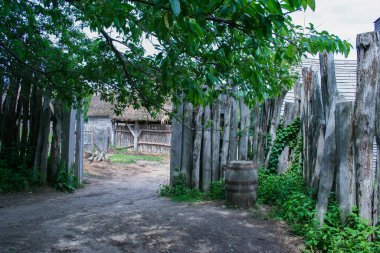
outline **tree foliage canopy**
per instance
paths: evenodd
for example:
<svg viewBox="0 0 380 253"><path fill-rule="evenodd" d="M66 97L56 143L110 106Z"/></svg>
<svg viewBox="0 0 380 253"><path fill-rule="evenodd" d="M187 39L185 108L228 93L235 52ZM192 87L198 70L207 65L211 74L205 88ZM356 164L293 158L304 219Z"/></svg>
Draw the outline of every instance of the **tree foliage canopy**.
<svg viewBox="0 0 380 253"><path fill-rule="evenodd" d="M76 96L81 98L95 91L100 91L104 98L119 104L121 109L128 103L137 106L143 105L149 109L157 108L170 98L175 102L179 100L180 94L194 104L203 104L211 101L221 93L231 92L233 86L238 86L241 94L249 101L259 100L269 95L275 95L284 87L291 87L295 79L293 68L298 64L305 53L315 54L324 50L332 52L348 54L350 47L348 43L325 31L319 32L311 24L306 28L295 25L289 14L309 8L315 10L315 0L212 0L208 1L188 0L42 0L1 0L0 5L0 70L4 76L33 79L44 91L72 102ZM157 51L153 54L148 54L144 46L149 40Z"/></svg>

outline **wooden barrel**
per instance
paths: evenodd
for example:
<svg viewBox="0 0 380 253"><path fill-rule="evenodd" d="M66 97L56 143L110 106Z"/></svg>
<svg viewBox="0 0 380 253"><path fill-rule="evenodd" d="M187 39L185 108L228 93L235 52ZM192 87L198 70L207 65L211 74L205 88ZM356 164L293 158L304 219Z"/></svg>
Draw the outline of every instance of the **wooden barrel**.
<svg viewBox="0 0 380 253"><path fill-rule="evenodd" d="M258 181L258 172L254 162L250 161L228 161L225 170L225 183L226 199L228 203L244 208L248 208L254 206L256 202Z"/></svg>

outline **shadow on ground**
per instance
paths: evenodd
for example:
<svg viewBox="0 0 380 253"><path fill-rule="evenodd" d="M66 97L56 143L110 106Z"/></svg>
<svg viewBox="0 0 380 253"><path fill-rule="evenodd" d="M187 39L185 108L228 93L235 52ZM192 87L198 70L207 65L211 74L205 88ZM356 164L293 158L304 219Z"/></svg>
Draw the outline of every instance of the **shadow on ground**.
<svg viewBox="0 0 380 253"><path fill-rule="evenodd" d="M223 203L209 202L191 204L177 203L157 196L158 185L167 183L168 175L168 161L158 162L139 161L135 164L125 165L113 165L106 163L86 164L88 185L73 194L67 194L52 192L16 194L0 196L0 252L299 252L302 240L289 234L284 224L272 221L253 218L252 212L226 208Z"/></svg>

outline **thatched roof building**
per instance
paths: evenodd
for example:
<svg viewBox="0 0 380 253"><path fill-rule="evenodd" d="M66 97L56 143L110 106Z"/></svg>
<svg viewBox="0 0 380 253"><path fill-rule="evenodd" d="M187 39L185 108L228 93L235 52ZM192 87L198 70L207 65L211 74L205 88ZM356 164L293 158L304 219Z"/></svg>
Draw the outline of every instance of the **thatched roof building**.
<svg viewBox="0 0 380 253"><path fill-rule="evenodd" d="M161 122L165 119L167 119L166 111L171 111L173 106L169 103L165 104L164 107L165 110L161 110L154 118L145 108L135 109L131 107L126 107L124 111L118 116L114 111L114 107L111 103L101 100L99 96L93 96L90 103L89 109L87 115L88 117L97 118L108 118L115 122L133 122L137 121L144 122Z"/></svg>

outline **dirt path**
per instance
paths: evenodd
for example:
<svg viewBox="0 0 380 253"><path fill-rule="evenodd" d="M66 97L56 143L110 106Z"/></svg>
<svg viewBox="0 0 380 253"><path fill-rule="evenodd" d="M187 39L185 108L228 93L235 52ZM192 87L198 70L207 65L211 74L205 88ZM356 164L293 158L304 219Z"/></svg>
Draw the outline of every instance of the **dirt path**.
<svg viewBox="0 0 380 253"><path fill-rule="evenodd" d="M51 191L35 194L21 194L0 196L0 252L166 252L297 252L300 239L289 236L283 224L253 218L250 212L225 208L222 203L202 203L192 204L176 203L164 198L159 198L157 192L159 185L167 182L168 174L168 162L156 162L138 161L136 165L121 165L97 164L86 168L92 175L87 177L90 183L73 194L64 194Z"/></svg>

